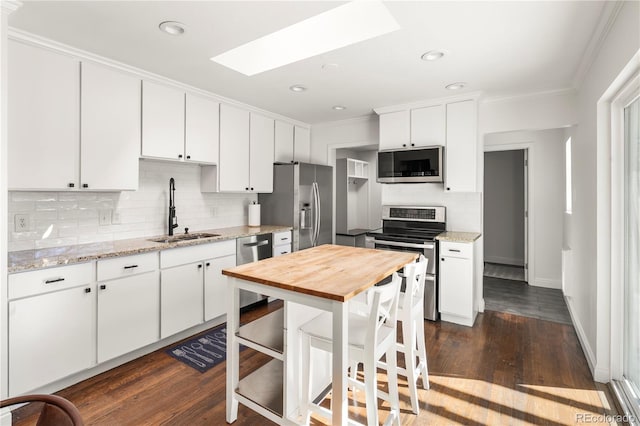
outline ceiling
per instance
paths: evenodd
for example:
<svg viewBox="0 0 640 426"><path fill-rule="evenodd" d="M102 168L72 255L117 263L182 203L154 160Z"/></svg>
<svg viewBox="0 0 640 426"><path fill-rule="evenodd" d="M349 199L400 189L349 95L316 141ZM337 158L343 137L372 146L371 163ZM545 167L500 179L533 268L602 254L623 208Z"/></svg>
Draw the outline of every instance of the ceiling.
<svg viewBox="0 0 640 426"><path fill-rule="evenodd" d="M25 1L21 8L9 16L10 26L177 80L202 89L311 124L372 114L372 108L473 91L482 91L492 98L573 87L582 67L581 62L595 33L606 2L597 1L429 2L390 1L384 3L403 29L382 36L249 77L210 61L210 57L344 3L327 1L42 1ZM159 31L158 24L169 19L186 24L186 33L178 38ZM428 62L419 59L423 53L435 49L444 49L450 53L438 61ZM454 92L444 89L445 84L466 81L468 87ZM296 83L309 87L305 93L294 93L288 88ZM333 105L344 105L348 109L341 111L332 110ZM323 68L324 63L339 66Z"/></svg>

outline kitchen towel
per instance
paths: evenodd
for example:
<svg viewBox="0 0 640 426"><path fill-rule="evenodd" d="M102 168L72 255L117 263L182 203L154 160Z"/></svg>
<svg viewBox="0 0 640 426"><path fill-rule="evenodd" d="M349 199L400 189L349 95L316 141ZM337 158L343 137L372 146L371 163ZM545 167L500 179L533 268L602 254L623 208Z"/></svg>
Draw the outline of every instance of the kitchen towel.
<svg viewBox="0 0 640 426"><path fill-rule="evenodd" d="M248 214L248 226L251 227L259 227L260 225L260 205L255 203L249 205Z"/></svg>

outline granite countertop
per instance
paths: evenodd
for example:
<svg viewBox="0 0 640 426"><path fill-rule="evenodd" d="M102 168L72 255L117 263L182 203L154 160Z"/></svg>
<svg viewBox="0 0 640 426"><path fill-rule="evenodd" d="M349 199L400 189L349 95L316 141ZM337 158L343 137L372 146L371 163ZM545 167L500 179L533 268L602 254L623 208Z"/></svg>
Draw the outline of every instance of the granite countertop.
<svg viewBox="0 0 640 426"><path fill-rule="evenodd" d="M436 240L448 242L471 243L478 239L482 234L475 232L463 232L447 231L435 236Z"/></svg>
<svg viewBox="0 0 640 426"><path fill-rule="evenodd" d="M123 256L167 249L205 244L254 235L291 230L291 226L264 225L259 227L241 226L217 229L211 229L195 231L190 233L203 233L220 234L215 237L166 243L160 243L149 240L155 238L159 238L163 236L152 236L140 238L49 248L8 252L8 272L13 273L69 264L88 262L93 260Z"/></svg>

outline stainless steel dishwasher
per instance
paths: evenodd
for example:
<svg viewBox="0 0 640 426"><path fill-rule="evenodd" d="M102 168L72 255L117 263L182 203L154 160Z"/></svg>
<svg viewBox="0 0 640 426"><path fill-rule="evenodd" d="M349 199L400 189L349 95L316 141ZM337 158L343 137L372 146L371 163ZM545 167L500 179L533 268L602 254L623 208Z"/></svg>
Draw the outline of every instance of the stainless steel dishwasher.
<svg viewBox="0 0 640 426"><path fill-rule="evenodd" d="M257 235L248 237L238 238L236 241L236 264L241 265L272 257L272 233ZM240 308L244 307L265 299L266 296L248 291L240 290Z"/></svg>

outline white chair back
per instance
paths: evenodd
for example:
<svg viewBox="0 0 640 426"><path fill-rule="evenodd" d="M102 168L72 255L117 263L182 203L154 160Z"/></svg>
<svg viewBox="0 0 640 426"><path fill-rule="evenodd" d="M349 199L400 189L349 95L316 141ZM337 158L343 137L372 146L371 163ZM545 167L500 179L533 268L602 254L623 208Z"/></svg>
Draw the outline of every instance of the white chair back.
<svg viewBox="0 0 640 426"><path fill-rule="evenodd" d="M421 254L418 261L412 264L406 265L404 269L404 274L406 278L406 285L402 309L403 313L407 313L413 309L419 309L423 310L423 302L425 286L425 280L428 263L428 259Z"/></svg>
<svg viewBox="0 0 640 426"><path fill-rule="evenodd" d="M389 327L395 329L397 320L398 304L401 283L401 279L397 273L394 273L390 283L380 286L375 287L371 292L372 301L370 305L369 320L365 342L365 348L372 350L377 346L379 332L382 327Z"/></svg>

